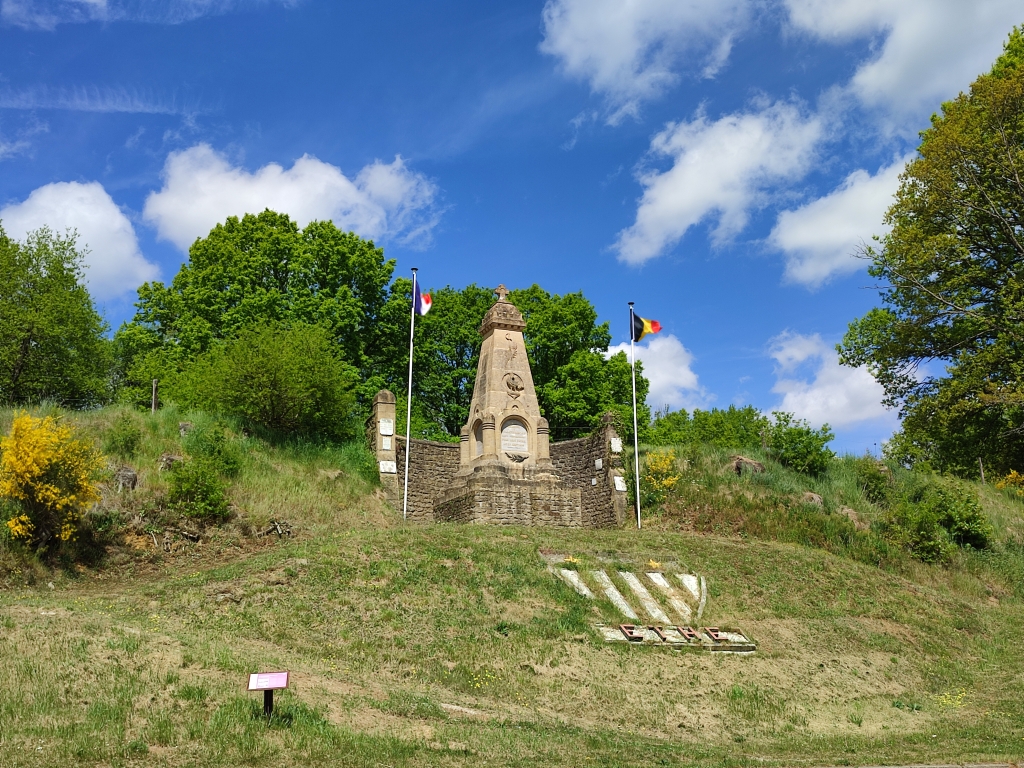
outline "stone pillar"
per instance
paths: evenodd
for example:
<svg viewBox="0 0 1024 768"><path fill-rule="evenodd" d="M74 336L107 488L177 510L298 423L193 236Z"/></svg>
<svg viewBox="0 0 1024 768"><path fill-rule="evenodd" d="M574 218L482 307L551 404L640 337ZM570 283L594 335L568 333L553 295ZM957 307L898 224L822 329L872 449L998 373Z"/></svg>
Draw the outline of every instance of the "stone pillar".
<svg viewBox="0 0 1024 768"><path fill-rule="evenodd" d="M537 462L550 463L550 443L549 436L550 432L549 423L546 418L541 417L537 422L536 451Z"/></svg>
<svg viewBox="0 0 1024 768"><path fill-rule="evenodd" d="M460 433L460 466L467 466L470 460L470 443L469 439L470 435L470 430L468 425L461 428Z"/></svg>
<svg viewBox="0 0 1024 768"><path fill-rule="evenodd" d="M367 424L367 437L378 464L379 477L388 499L394 504L398 502L399 490L397 470L396 435L396 399L394 394L387 390L381 390L375 396L372 402L372 412Z"/></svg>
<svg viewBox="0 0 1024 768"><path fill-rule="evenodd" d="M498 451L498 444L496 438L496 424L495 417L489 414L485 416L482 423L483 437L483 457L496 458Z"/></svg>
<svg viewBox="0 0 1024 768"><path fill-rule="evenodd" d="M621 455L622 451L622 442L614 427L614 414L608 412L602 415L602 437L605 472L605 481L609 487L612 499L612 505L617 525L622 526L630 517L630 511L627 507L628 498Z"/></svg>

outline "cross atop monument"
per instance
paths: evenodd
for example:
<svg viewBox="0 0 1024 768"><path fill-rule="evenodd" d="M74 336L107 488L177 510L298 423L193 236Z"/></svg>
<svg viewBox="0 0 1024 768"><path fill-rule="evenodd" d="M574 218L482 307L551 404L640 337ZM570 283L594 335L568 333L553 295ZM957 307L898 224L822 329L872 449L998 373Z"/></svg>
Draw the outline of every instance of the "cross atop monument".
<svg viewBox="0 0 1024 768"><path fill-rule="evenodd" d="M507 288L501 283L493 292L498 295L500 301L505 301L506 297L509 292Z"/></svg>

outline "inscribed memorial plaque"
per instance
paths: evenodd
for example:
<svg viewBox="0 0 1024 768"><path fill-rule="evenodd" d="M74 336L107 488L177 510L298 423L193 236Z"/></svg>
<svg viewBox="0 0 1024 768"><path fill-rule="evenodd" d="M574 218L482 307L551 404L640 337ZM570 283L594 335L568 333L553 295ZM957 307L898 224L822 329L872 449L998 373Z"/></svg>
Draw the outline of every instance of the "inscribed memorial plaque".
<svg viewBox="0 0 1024 768"><path fill-rule="evenodd" d="M520 422L512 421L503 425L501 432L501 449L504 451L528 452L528 447L527 430Z"/></svg>
<svg viewBox="0 0 1024 768"><path fill-rule="evenodd" d="M618 454L622 452L622 443L621 438L616 437L610 439L611 446L610 446L612 454Z"/></svg>
<svg viewBox="0 0 1024 768"><path fill-rule="evenodd" d="M624 492L627 490L626 483L624 478L620 476L614 476L614 486L616 491Z"/></svg>
<svg viewBox="0 0 1024 768"><path fill-rule="evenodd" d="M381 435L394 435L394 420L392 419L383 418L379 420L379 430Z"/></svg>
<svg viewBox="0 0 1024 768"><path fill-rule="evenodd" d="M383 460L379 462L380 466L380 472L387 474L397 474L397 465L395 461L389 461Z"/></svg>
<svg viewBox="0 0 1024 768"><path fill-rule="evenodd" d="M392 438L388 436L382 437L382 450L392 450Z"/></svg>

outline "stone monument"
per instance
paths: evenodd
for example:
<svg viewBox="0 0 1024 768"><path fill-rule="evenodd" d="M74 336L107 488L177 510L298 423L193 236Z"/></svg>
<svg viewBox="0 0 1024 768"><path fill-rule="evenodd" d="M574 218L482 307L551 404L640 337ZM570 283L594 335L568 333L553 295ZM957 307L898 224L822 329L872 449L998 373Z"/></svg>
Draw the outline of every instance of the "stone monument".
<svg viewBox="0 0 1024 768"><path fill-rule="evenodd" d="M410 519L442 521L580 527L603 527L620 523L625 513L625 490L620 459L621 443L608 417L592 437L551 444L547 420L541 415L523 337L526 324L519 310L507 300L508 290L502 285L495 290L498 299L485 315L479 330L483 338L468 420L461 430L459 445L413 439L409 474ZM367 436L378 457L382 482L389 497L401 504L395 493L402 487L405 438L394 434L395 397L383 390L374 400Z"/></svg>
<svg viewBox="0 0 1024 768"><path fill-rule="evenodd" d="M541 416L523 338L526 323L518 309L506 299L508 291L502 284L495 292L500 297L484 316L480 329L483 338L468 422L461 430L459 469L450 488L437 501L434 512L436 519L533 525L550 524L581 527L581 491L565 486L555 472L550 455L548 421Z"/></svg>

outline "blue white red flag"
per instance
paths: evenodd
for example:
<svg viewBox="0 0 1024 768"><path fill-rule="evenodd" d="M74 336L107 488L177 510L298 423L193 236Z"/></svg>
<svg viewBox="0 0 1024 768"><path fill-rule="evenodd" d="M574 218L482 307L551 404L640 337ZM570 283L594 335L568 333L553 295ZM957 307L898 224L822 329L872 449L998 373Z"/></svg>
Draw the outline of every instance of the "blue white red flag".
<svg viewBox="0 0 1024 768"><path fill-rule="evenodd" d="M416 313L422 316L427 314L432 305L432 300L429 293L420 293L419 284L417 281L414 291L414 306Z"/></svg>

